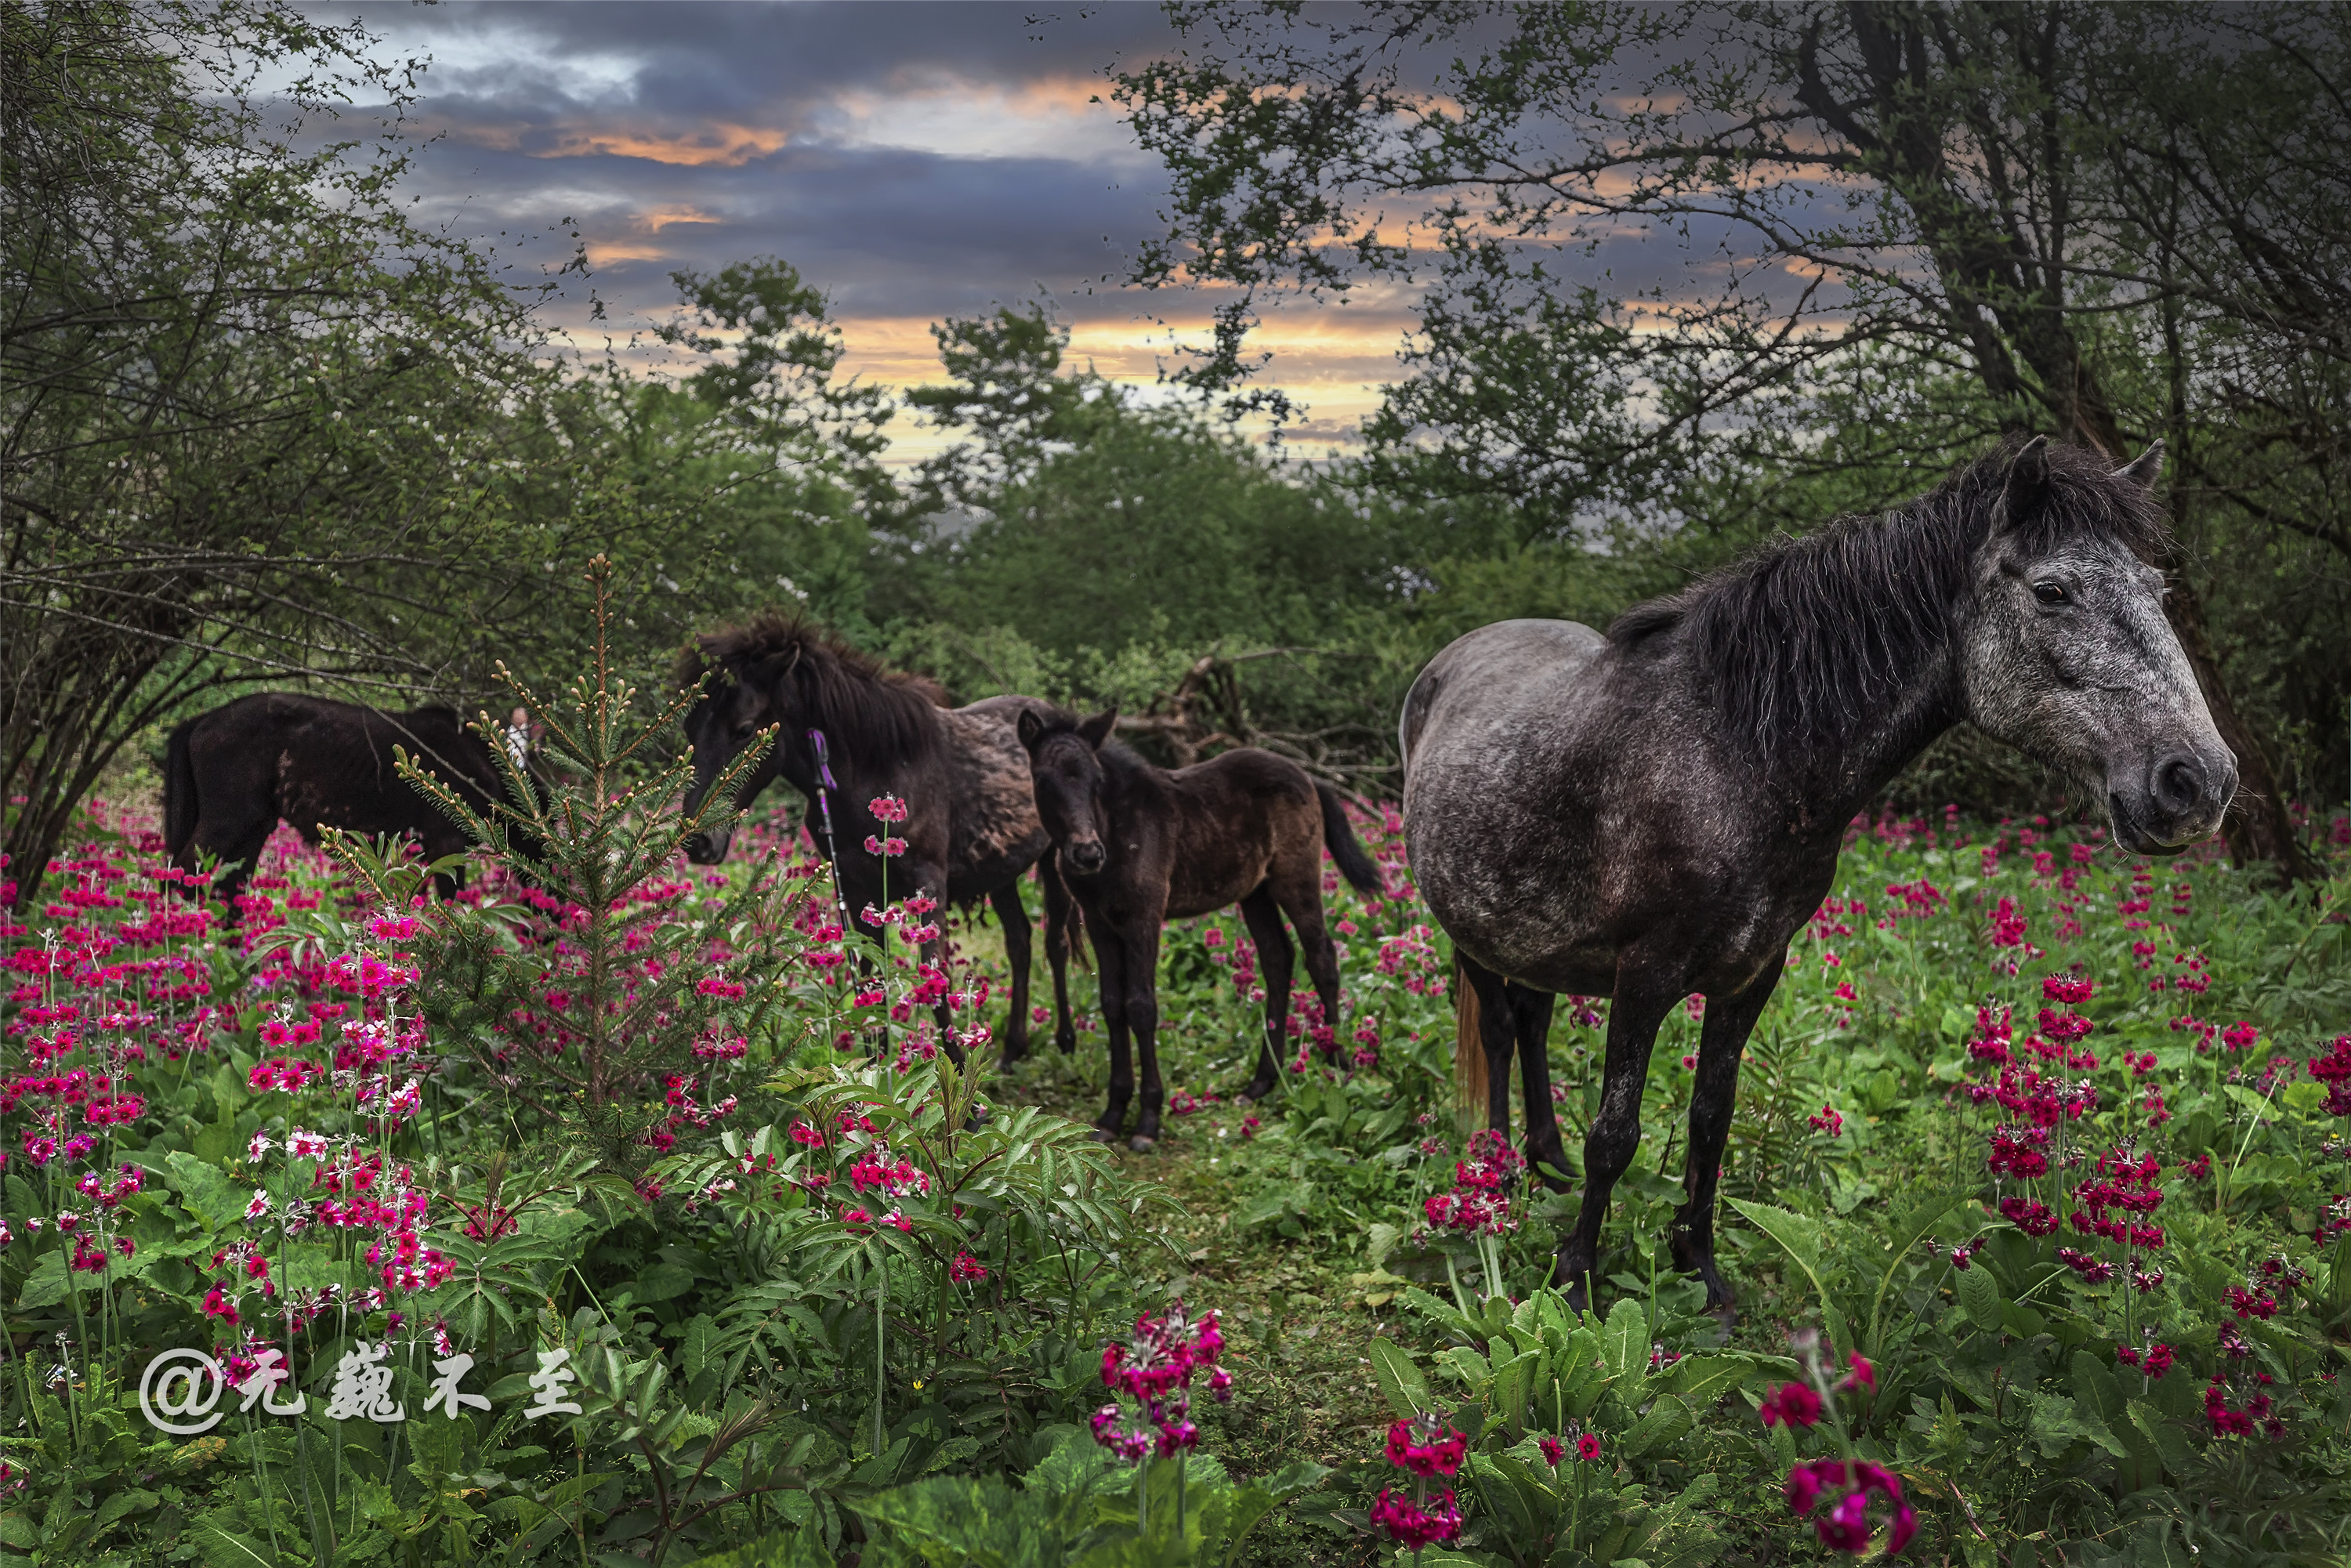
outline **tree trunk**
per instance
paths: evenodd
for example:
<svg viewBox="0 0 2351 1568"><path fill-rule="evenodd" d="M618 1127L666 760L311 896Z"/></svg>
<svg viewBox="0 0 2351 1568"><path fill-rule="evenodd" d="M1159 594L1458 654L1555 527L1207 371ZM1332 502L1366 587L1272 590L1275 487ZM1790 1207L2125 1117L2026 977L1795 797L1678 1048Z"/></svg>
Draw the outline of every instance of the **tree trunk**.
<svg viewBox="0 0 2351 1568"><path fill-rule="evenodd" d="M2241 867L2258 862L2271 862L2283 881L2314 880L2323 874L2294 830L2265 747L2233 706L2208 634L2201 598L2177 559L2163 563L2171 582L2165 602L2168 617L2195 673L2217 730L2237 758L2241 783L2222 825L2232 860Z"/></svg>

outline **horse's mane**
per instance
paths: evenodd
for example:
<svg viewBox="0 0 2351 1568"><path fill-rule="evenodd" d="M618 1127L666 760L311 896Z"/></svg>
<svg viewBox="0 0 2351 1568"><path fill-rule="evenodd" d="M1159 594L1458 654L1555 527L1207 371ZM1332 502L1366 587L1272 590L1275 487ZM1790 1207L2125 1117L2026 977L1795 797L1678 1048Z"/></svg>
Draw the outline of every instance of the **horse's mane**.
<svg viewBox="0 0 2351 1568"><path fill-rule="evenodd" d="M700 636L680 654L673 674L683 686L717 669L740 681L757 666L786 655L785 677L799 685L814 725L824 729L832 747L865 766L919 759L939 745L938 710L947 703L945 690L928 677L891 670L806 617L770 610Z"/></svg>
<svg viewBox="0 0 2351 1568"><path fill-rule="evenodd" d="M1606 632L1611 643L1629 646L1671 628L1683 628L1718 704L1737 730L1768 747L1821 741L1863 720L1952 633L1951 616L1965 586L1974 553L1987 538L2020 439L2014 439L1953 472L1934 490L1882 515L1839 517L1815 534L1777 540L1670 596L1635 606L1614 619ZM2093 451L2052 444L2045 449L2049 486L2045 502L2017 524L2026 551L2046 553L2063 539L2085 534L2119 541L2145 561L2161 560L2168 542L2160 507L2146 486L2116 476L2106 459Z"/></svg>

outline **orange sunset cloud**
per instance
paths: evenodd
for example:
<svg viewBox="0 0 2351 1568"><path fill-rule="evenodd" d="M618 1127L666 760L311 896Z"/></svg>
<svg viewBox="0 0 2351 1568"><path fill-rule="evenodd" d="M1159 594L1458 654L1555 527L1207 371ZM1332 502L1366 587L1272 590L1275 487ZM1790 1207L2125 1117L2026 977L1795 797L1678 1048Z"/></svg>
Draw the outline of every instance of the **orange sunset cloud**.
<svg viewBox="0 0 2351 1568"><path fill-rule="evenodd" d="M569 130L559 132L552 146L533 151L531 156L545 158L603 155L636 158L671 165L739 167L756 158L770 155L787 144L787 132L776 129L714 123L684 135L666 135L646 131L589 129Z"/></svg>

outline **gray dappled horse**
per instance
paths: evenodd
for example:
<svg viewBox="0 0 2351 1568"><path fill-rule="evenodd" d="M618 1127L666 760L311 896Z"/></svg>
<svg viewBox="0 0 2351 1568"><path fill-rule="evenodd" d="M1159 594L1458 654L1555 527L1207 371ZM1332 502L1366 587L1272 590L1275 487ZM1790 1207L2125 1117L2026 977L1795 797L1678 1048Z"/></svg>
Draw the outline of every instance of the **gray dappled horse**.
<svg viewBox="0 0 2351 1568"><path fill-rule="evenodd" d="M1584 1302L1612 1188L1633 1159L1651 1045L1668 1009L1691 992L1707 997L1689 1124L1685 1196L1671 1234L1673 1261L1705 1280L1709 1309L1727 1314L1734 1297L1714 1260L1713 1207L1742 1049L1783 970L1789 943L1831 890L1844 831L1855 812L1935 737L1963 721L2054 767L2104 800L2116 842L2134 854L2172 854L2218 829L2238 777L2162 608L2159 445L2117 470L2092 453L2034 440L1961 467L1932 493L1878 517L1840 520L1815 536L1777 542L1673 596L1628 610L1603 634L1571 622L1507 621L1462 636L1428 664L1407 695L1401 719L1407 845L1419 887L1455 946L1461 975L1459 1058L1471 1088L1483 1080L1491 1126L1507 1130L1510 1054L1520 1057L1531 1161L1566 1170L1543 1055L1554 993L1611 995L1600 1108L1585 1141L1581 1218L1557 1255L1556 1276Z"/></svg>

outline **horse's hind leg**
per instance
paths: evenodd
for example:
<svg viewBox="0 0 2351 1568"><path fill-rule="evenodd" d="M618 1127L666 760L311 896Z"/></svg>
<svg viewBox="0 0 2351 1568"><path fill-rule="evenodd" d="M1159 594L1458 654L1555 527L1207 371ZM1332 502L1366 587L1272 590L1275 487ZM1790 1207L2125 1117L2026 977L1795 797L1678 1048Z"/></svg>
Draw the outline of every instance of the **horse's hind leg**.
<svg viewBox="0 0 2351 1568"><path fill-rule="evenodd" d="M1629 1166L1640 1139L1640 1113L1649 1061L1656 1031L1672 1007L1685 995L1678 966L1668 975L1622 956L1608 1024L1601 1106L1584 1142L1584 1191L1577 1225L1556 1256L1556 1278L1566 1289L1571 1306L1586 1307L1590 1282L1595 1270L1600 1239L1614 1186Z"/></svg>
<svg viewBox="0 0 2351 1568"><path fill-rule="evenodd" d="M1008 1066L1027 1054L1029 1042L1029 1004L1032 946L1031 928L1020 894L1017 877L991 891L990 901L998 915L1008 965L1011 974L1010 1011L998 1065Z"/></svg>
<svg viewBox="0 0 2351 1568"><path fill-rule="evenodd" d="M1260 977L1266 990L1266 1030L1257 1071L1239 1096L1253 1102L1270 1092L1280 1076L1278 1051L1287 1050L1286 1031L1294 954L1282 924L1280 910L1268 886L1262 884L1240 901L1239 907L1257 949Z"/></svg>
<svg viewBox="0 0 2351 1568"><path fill-rule="evenodd" d="M1709 999L1704 1017L1691 1109L1684 1205L1677 1213L1671 1237L1672 1259L1678 1269L1698 1274L1707 1286L1708 1310L1729 1317L1736 1296L1719 1272L1715 1260L1713 1221L1721 1158L1735 1108L1739 1066L1746 1041L1783 971L1776 963L1748 990L1728 998Z"/></svg>
<svg viewBox="0 0 2351 1568"><path fill-rule="evenodd" d="M1306 971L1322 1004L1324 1027L1331 1032L1332 1054L1340 1052L1340 977L1336 949L1327 931L1321 898L1319 855L1305 867L1302 876L1278 875L1268 883L1295 932Z"/></svg>
<svg viewBox="0 0 2351 1568"><path fill-rule="evenodd" d="M1510 982L1506 985L1520 1070L1527 1128L1525 1145L1530 1167L1552 1190L1567 1190L1566 1162L1557 1115L1552 1100L1548 1069L1547 1039L1556 998L1553 994ZM1541 1173L1545 1166L1562 1175L1553 1177Z"/></svg>

